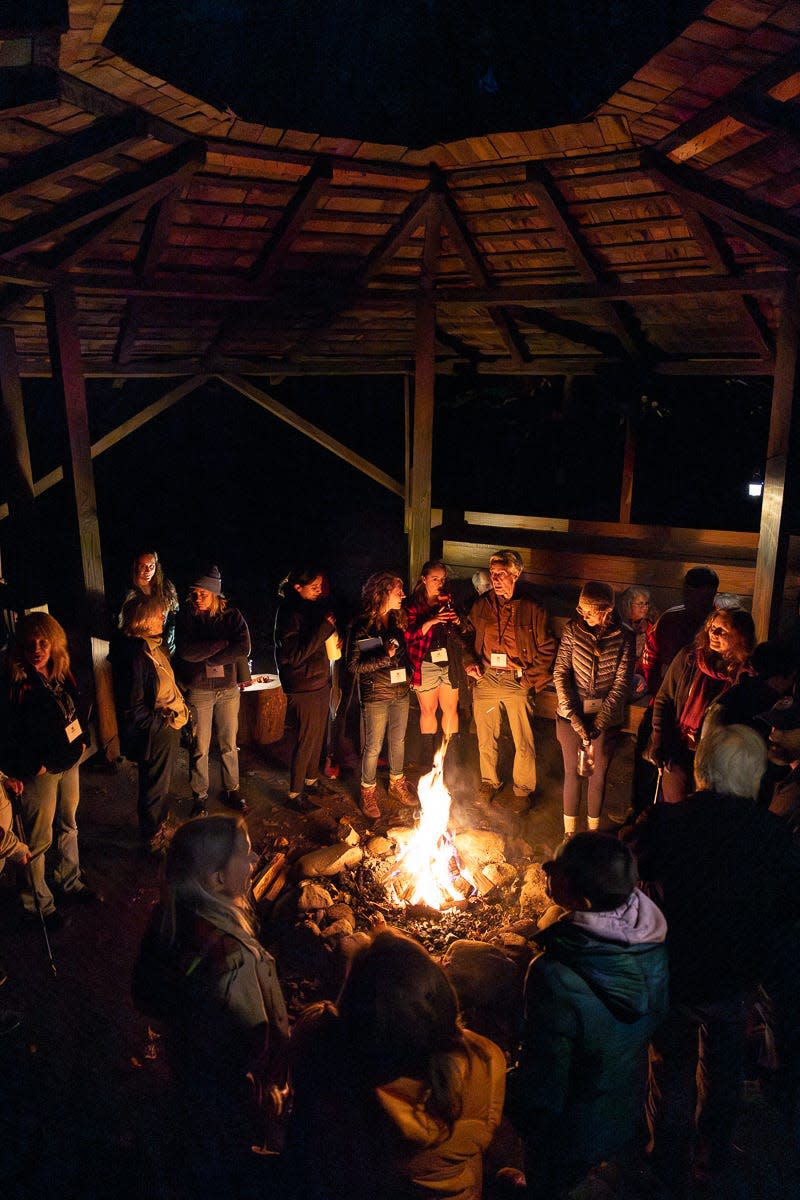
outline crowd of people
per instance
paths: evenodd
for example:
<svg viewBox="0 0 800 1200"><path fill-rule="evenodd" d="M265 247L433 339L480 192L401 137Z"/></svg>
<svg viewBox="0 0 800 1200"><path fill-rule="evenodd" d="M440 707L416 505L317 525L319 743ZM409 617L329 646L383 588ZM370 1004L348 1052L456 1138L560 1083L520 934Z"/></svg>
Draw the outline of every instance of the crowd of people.
<svg viewBox="0 0 800 1200"><path fill-rule="evenodd" d="M349 623L338 621L326 575L317 563L292 569L280 585L274 632L275 666L286 696L291 742L286 807L308 812L326 792L323 765L340 670L351 678L362 727L356 802L369 823L396 805L414 810L419 800L407 772L406 737L412 694L419 712L422 771L440 747L463 767L474 727L479 773L475 794L487 813L504 787L524 807L538 804L534 716L537 694L554 689L556 734L563 758L563 842L543 868L550 905L530 935L531 963L517 983L521 1024L498 1045L459 1015L473 1009L461 978L406 935L385 926L354 953L340 994L305 1011L291 1030L275 961L260 942L249 890L253 861L239 772L237 730L241 692L250 680L251 640L245 617L224 596L219 568L208 564L194 574L183 603L152 550L134 557L129 586L115 612L110 654L122 753L138 766L138 828L145 846L164 856L163 896L147 927L133 974L133 1000L163 1031L173 1094L172 1150L184 1173L186 1194L250 1195L253 1142L280 1153L281 1194L323 1200L375 1196L436 1196L478 1200L484 1192L484 1157L501 1122L512 1123L523 1151L505 1180L533 1198L560 1197L600 1163L646 1163L667 1194L680 1196L731 1171L752 999L757 991L770 1012L780 1068L778 1097L790 1131L800 1142L800 723L800 643L792 636L756 648L753 620L705 566L685 576L683 603L656 616L646 589L586 580L557 640L546 604L525 582L518 553L499 549L473 581L472 595L456 597L444 562L428 561L407 598L401 576L380 570L364 581L360 613ZM66 632L48 612L19 615L3 656L0 749L0 860L18 865L23 914L53 930L62 922L61 902L94 902L78 853L79 766L91 749L91 711L73 675ZM620 830L601 829L608 769L631 701L642 706L629 813ZM190 819L170 822L170 801L182 741L189 753ZM222 811L210 812L212 732L219 746ZM514 745L507 779L501 778L503 731ZM487 993L504 973L486 959ZM378 776L385 746L389 786ZM53 876L44 864L55 839ZM13 1022L0 1011L0 1035ZM497 1013L488 1026L509 1029Z"/></svg>

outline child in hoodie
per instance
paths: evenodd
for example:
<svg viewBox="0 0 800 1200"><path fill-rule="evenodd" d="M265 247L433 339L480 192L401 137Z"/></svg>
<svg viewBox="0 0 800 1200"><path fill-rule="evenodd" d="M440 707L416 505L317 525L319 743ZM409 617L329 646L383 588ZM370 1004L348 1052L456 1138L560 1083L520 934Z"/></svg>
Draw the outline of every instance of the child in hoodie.
<svg viewBox="0 0 800 1200"><path fill-rule="evenodd" d="M528 1195L549 1199L566 1191L600 1161L618 1160L634 1147L643 1125L649 1039L668 1009L668 967L665 946L666 922L658 907L636 888L636 865L630 850L611 836L585 832L564 843L552 861L543 864L553 905L542 915L536 940L541 950L531 963L525 981L523 1028L517 1066L510 1072L507 1110L525 1143Z"/></svg>

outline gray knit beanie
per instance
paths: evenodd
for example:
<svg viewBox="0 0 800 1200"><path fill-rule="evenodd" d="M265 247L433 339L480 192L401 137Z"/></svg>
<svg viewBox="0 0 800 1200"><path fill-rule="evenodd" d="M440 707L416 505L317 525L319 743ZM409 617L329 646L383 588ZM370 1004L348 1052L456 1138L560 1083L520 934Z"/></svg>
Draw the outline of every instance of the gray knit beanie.
<svg viewBox="0 0 800 1200"><path fill-rule="evenodd" d="M217 596L221 594L222 587L220 571L216 565L211 565L194 579L191 586L208 591Z"/></svg>

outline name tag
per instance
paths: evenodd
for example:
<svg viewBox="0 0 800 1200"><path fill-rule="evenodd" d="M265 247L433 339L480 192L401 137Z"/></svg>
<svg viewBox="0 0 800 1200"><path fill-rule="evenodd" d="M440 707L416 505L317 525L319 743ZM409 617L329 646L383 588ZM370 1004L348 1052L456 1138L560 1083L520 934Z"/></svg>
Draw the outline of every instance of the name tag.
<svg viewBox="0 0 800 1200"><path fill-rule="evenodd" d="M431 650L430 658L433 663L446 663L448 660L447 650L443 648Z"/></svg>
<svg viewBox="0 0 800 1200"><path fill-rule="evenodd" d="M79 721L75 719L65 727L65 731L68 741L71 743L81 736L82 732L81 726Z"/></svg>
<svg viewBox="0 0 800 1200"><path fill-rule="evenodd" d="M507 654L500 652L492 652L490 658L490 663L491 667L505 669L507 666Z"/></svg>
<svg viewBox="0 0 800 1200"><path fill-rule="evenodd" d="M584 714L590 715L599 712L602 707L603 700L598 698L593 699L587 699L583 701L583 708Z"/></svg>
<svg viewBox="0 0 800 1200"><path fill-rule="evenodd" d="M407 682L407 673L405 668L396 668L390 670L390 680L391 684L401 684Z"/></svg>
<svg viewBox="0 0 800 1200"><path fill-rule="evenodd" d="M225 672L224 665L214 665L206 663L205 669L206 677L209 678L224 678Z"/></svg>

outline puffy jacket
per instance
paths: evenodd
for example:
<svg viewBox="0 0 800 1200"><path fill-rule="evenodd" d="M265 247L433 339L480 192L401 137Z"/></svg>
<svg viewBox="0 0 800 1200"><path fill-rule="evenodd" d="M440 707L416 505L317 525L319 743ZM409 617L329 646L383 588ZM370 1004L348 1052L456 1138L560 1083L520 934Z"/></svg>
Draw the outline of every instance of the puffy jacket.
<svg viewBox="0 0 800 1200"><path fill-rule="evenodd" d="M325 643L328 637L335 632L335 623L328 618L328 610L323 603L304 600L295 593L282 599L277 610L275 624L275 656L277 669L283 689L287 694L311 692L330 685L330 670Z"/></svg>
<svg viewBox="0 0 800 1200"><path fill-rule="evenodd" d="M534 688L538 693L552 681L552 665L556 650L556 640L552 631L546 609L541 605L527 596L513 596L514 614L514 625L518 651L523 667L523 683L528 689ZM479 597L470 611L469 622L474 632L474 655L465 655L465 662L484 662L484 643L488 627L496 623L496 606L494 594L490 592Z"/></svg>
<svg viewBox="0 0 800 1200"><path fill-rule="evenodd" d="M411 676L404 631L397 622L395 614L389 613L389 625L385 628L363 618L355 622L349 636L348 669L358 682L359 696L361 704L391 701L404 698L409 693ZM364 653L359 649L359 641L375 637L380 638L384 648ZM390 671L403 668L406 672L406 681L394 684L390 681ZM387 649L391 641L396 643L397 649L395 655L389 655Z"/></svg>
<svg viewBox="0 0 800 1200"><path fill-rule="evenodd" d="M592 628L581 617L572 618L564 628L553 672L558 701L557 714L569 720L581 737L592 724L598 732L622 724L634 666L635 642L633 633L614 612L611 622L604 629ZM585 700L602 700L602 706L596 713L583 715Z"/></svg>
<svg viewBox="0 0 800 1200"><path fill-rule="evenodd" d="M238 609L229 607L213 616L195 613L188 605L179 613L174 666L176 677L188 687L212 691L236 686L239 681L236 660L249 658L251 642L247 625ZM205 668L224 667L221 675L209 674Z"/></svg>
<svg viewBox="0 0 800 1200"><path fill-rule="evenodd" d="M543 1174L564 1162L593 1164L621 1152L634 1138L642 1113L647 1075L647 1050L650 1037L666 1015L668 1004L668 966L663 921L651 901L636 891L625 906L634 906L653 930L652 941L623 941L621 927L615 940L595 936L567 914L535 936L542 953L530 963L525 984L525 1011L519 1063L509 1080L512 1119L541 1164Z"/></svg>

